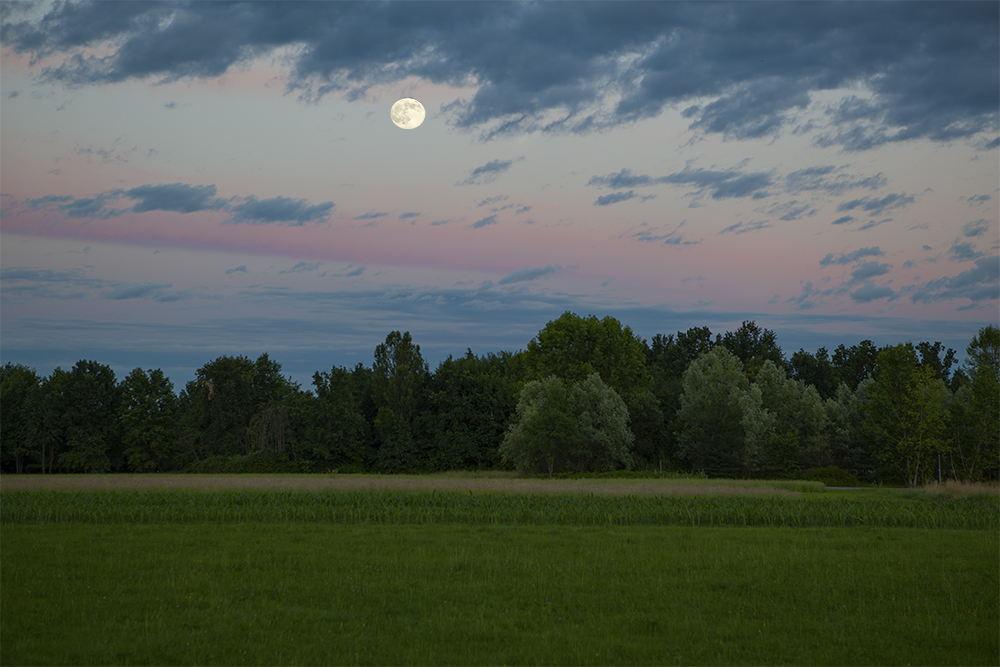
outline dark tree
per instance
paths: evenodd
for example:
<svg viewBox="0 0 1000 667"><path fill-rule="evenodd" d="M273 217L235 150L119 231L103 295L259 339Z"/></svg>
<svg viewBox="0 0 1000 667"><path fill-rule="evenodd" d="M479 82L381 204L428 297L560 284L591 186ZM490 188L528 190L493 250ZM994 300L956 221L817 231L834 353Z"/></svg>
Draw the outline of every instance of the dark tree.
<svg viewBox="0 0 1000 667"><path fill-rule="evenodd" d="M835 395L838 383L834 367L825 347L820 347L814 356L802 349L793 354L790 360L791 372L791 377L808 385L814 386L824 400L831 398Z"/></svg>
<svg viewBox="0 0 1000 667"><path fill-rule="evenodd" d="M378 409L374 424L374 432L377 442L376 468L385 472L401 472L425 468L429 465L414 431L415 417L425 398L425 388L429 378L429 371L418 346L413 343L409 332L392 331L384 343L377 346L372 371L374 402Z"/></svg>
<svg viewBox="0 0 1000 667"><path fill-rule="evenodd" d="M19 474L25 471L25 461L30 459L36 452L37 443L41 432L41 380L34 370L20 364L7 363L0 370L0 448L2 452L0 456L4 470L11 470Z"/></svg>
<svg viewBox="0 0 1000 667"><path fill-rule="evenodd" d="M166 469L175 456L180 445L179 403L171 382L165 377L160 369L151 369L147 372L140 368L135 368L121 384L122 396L120 414L125 460L129 470L135 472L146 472Z"/></svg>
<svg viewBox="0 0 1000 667"><path fill-rule="evenodd" d="M846 348L843 344L839 345L834 352L832 361L835 375L838 384L842 382L846 384L851 391L856 390L859 384L868 377L873 376L877 365L879 349L871 340L863 340L860 344Z"/></svg>
<svg viewBox="0 0 1000 667"><path fill-rule="evenodd" d="M121 437L118 417L120 406L120 391L112 369L95 361L80 360L67 375L59 390L58 396L54 396L56 408L62 412L58 417L62 430L62 450L58 458L60 468L73 472L100 473L113 471L121 464Z"/></svg>
<svg viewBox="0 0 1000 667"><path fill-rule="evenodd" d="M760 328L754 321L744 321L739 329L734 332L727 332L716 341L734 354L742 363L749 380L753 380L765 361L771 360L776 366L787 369L783 354L776 342L776 335L774 331Z"/></svg>

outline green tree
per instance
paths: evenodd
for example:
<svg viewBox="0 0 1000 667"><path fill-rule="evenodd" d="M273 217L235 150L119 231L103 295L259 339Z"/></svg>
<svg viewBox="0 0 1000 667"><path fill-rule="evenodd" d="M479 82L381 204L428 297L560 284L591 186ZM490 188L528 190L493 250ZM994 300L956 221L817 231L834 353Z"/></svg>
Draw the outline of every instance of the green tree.
<svg viewBox="0 0 1000 667"><path fill-rule="evenodd" d="M682 382L683 388L676 420L677 458L692 471L703 471L712 477L737 477L743 472L746 460L746 444L744 426L744 413L753 398L743 396L749 389L749 383L741 361L725 347L716 346L690 364L684 373Z"/></svg>
<svg viewBox="0 0 1000 667"><path fill-rule="evenodd" d="M834 397L838 384L834 367L825 347L820 347L814 355L802 349L792 355L790 361L791 377L804 383L815 387L821 397L825 400Z"/></svg>
<svg viewBox="0 0 1000 667"><path fill-rule="evenodd" d="M834 396L827 400L824 407L829 420L827 430L830 464L849 472L862 479L870 478L873 467L869 452L861 435L861 427L864 417L860 395L867 396L867 387L865 382L853 392L845 383L840 383Z"/></svg>
<svg viewBox="0 0 1000 667"><path fill-rule="evenodd" d="M731 352L740 360L749 379L753 380L756 374L766 361L772 361L775 365L785 368L785 361L781 349L776 342L776 335L774 331L760 328L754 321L744 321L739 329L733 332L727 332L716 341Z"/></svg>
<svg viewBox="0 0 1000 667"><path fill-rule="evenodd" d="M596 372L579 382L571 384L554 375L539 381L529 381L522 389L517 408L517 418L500 447L501 459L521 472L547 472L550 476L556 471L584 472L610 470L631 465L633 436L629 430L627 408L618 394L604 383Z"/></svg>
<svg viewBox="0 0 1000 667"><path fill-rule="evenodd" d="M945 436L946 430L948 391L942 380L936 377L932 368L919 365L913 345L909 343L887 348L880 352L875 377L868 390L869 398L864 426L870 437L874 439L878 452L884 461L894 466L911 487L930 475L936 454L947 451Z"/></svg>
<svg viewBox="0 0 1000 667"><path fill-rule="evenodd" d="M570 383L580 382L596 372L604 383L611 387L621 396L632 392L652 389L652 381L646 369L644 342L627 327L623 327L618 320L609 316L601 320L593 315L583 318L567 311L557 319L551 321L528 343L524 358L527 380L538 380L554 375Z"/></svg>
<svg viewBox="0 0 1000 667"><path fill-rule="evenodd" d="M159 470L169 465L179 446L180 431L178 401L173 389L173 385L160 369L150 369L148 372L136 367L121 384L121 404L119 417L122 425L122 438L127 467L132 472L146 472Z"/></svg>
<svg viewBox="0 0 1000 667"><path fill-rule="evenodd" d="M464 357L455 360L450 356L440 364L430 383L430 411L434 441L434 469L457 469L495 468L499 463L499 447L510 424L516 409L519 383L522 378L513 355L505 352L477 357L469 349Z"/></svg>
<svg viewBox="0 0 1000 667"><path fill-rule="evenodd" d="M859 344L847 348L842 344L837 347L833 355L832 362L837 383L845 383L851 391L856 390L860 383L868 377L873 375L877 366L879 349L871 340L864 340Z"/></svg>
<svg viewBox="0 0 1000 667"><path fill-rule="evenodd" d="M1000 328L992 324L981 329L967 347L967 359L965 365L965 374L968 378L968 391L965 399L970 413L974 416L973 423L969 430L969 440L962 442L960 455L967 479L997 478L1000 469L1000 395Z"/></svg>
<svg viewBox="0 0 1000 667"><path fill-rule="evenodd" d="M63 450L58 459L58 463L62 468L72 472L101 473L112 471L117 463L121 453L120 431L118 418L120 402L120 392L111 368L95 361L81 360L69 372L60 397L59 406L62 411L61 419L64 439Z"/></svg>
<svg viewBox="0 0 1000 667"><path fill-rule="evenodd" d="M2 462L5 470L12 470L18 474L24 472L26 459L35 453L41 430L41 381L35 370L22 365L7 362L0 370L0 441L2 448Z"/></svg>
<svg viewBox="0 0 1000 667"><path fill-rule="evenodd" d="M375 360L372 368L373 396L378 411L373 425L377 443L376 467L384 472L401 472L428 468L429 464L414 431L414 420L425 399L425 390L429 377L428 367L421 354L419 346L414 344L409 332L392 331L375 350Z"/></svg>
<svg viewBox="0 0 1000 667"><path fill-rule="evenodd" d="M304 393L297 401L296 414L300 415L300 424L298 428L298 454L305 458L320 462L326 470L342 467L359 470L365 463L365 422L357 404L352 384L353 376L347 369L334 366L330 372L316 372L313 377L316 397Z"/></svg>

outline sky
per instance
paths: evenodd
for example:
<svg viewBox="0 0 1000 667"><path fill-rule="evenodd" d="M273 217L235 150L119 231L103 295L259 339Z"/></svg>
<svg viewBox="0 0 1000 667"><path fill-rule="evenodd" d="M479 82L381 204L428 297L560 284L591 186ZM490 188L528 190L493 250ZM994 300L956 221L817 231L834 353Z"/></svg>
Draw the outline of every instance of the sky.
<svg viewBox="0 0 1000 667"><path fill-rule="evenodd" d="M202 365L222 355L269 355L306 389L314 372L372 362L374 349L391 330L410 331L432 370L449 355L522 350L545 324L565 312L615 317L645 339L703 325L720 334L750 320L775 331L785 354L842 344L940 341L961 353L981 327L997 323L1000 298L1000 4L993 2L708 3L652 2L303 2L3 2L0 35L0 361L27 364L43 375L88 358L110 365L121 378L134 368L162 368L180 390ZM422 126L404 131L390 122L390 106L404 96L419 100L428 112Z"/></svg>

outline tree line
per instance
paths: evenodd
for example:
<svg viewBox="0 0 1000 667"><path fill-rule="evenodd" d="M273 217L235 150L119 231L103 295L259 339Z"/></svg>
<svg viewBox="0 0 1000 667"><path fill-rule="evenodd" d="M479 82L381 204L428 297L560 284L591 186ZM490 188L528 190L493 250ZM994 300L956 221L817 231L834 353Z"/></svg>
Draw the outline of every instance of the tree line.
<svg viewBox="0 0 1000 667"><path fill-rule="evenodd" d="M966 363L957 368L955 352L935 341L877 347L872 341L811 353L801 349L786 359L773 332L746 321L738 330L714 336L706 326L644 340L614 318L583 317L567 312L547 324L521 351L449 357L432 373L409 333L391 332L375 350L373 364L315 372L310 391L282 375L281 365L269 357L222 356L205 364L178 394L161 370L136 368L119 382L110 367L88 359L44 377L22 364L7 363L0 371L0 470L12 473L324 471L393 473L504 468L539 474L655 469L720 477L792 478L814 471L836 469L863 481L916 484L940 476L968 481L996 480L1000 463L1000 328L985 326L969 341Z"/></svg>

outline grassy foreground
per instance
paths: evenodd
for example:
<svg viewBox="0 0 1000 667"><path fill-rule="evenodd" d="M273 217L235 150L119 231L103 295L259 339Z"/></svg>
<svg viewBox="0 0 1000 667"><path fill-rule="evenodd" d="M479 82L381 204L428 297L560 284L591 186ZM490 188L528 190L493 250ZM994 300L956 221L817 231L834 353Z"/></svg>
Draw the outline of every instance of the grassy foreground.
<svg viewBox="0 0 1000 667"><path fill-rule="evenodd" d="M992 665L998 660L998 534L994 531L907 529L526 526L265 524L107 525L60 524L3 525L0 578L2 664L929 664Z"/></svg>
<svg viewBox="0 0 1000 667"><path fill-rule="evenodd" d="M74 479L74 490L13 490L5 483L0 501L0 664L832 664L1000 664L1000 504L994 492L957 497L920 492L802 493L796 496L654 494L628 495L396 489L330 490L235 488L200 490L177 488L94 490Z"/></svg>

